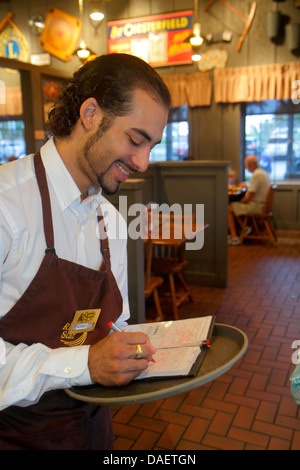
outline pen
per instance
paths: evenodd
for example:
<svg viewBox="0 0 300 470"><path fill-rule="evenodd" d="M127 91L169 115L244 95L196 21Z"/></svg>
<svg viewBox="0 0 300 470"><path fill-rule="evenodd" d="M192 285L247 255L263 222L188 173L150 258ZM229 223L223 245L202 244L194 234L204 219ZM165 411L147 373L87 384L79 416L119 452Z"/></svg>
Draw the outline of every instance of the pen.
<svg viewBox="0 0 300 470"><path fill-rule="evenodd" d="M116 332L122 332L122 331L116 324L111 321L108 324L109 328Z"/></svg>
<svg viewBox="0 0 300 470"><path fill-rule="evenodd" d="M109 328L114 331L117 332L122 332L122 331L114 322L110 321L108 324ZM155 361L152 357L151 362L154 362L155 364Z"/></svg>

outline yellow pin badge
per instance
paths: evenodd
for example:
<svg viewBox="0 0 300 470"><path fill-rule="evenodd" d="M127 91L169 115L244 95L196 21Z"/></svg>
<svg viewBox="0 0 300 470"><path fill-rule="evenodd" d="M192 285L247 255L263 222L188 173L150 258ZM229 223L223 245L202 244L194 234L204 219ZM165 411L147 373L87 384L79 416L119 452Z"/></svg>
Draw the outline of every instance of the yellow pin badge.
<svg viewBox="0 0 300 470"><path fill-rule="evenodd" d="M61 342L69 346L78 346L84 344L87 337L88 332L93 331L97 324L101 311L101 309L86 309L84 310L77 310L71 323L67 323L63 328L63 331L61 337Z"/></svg>

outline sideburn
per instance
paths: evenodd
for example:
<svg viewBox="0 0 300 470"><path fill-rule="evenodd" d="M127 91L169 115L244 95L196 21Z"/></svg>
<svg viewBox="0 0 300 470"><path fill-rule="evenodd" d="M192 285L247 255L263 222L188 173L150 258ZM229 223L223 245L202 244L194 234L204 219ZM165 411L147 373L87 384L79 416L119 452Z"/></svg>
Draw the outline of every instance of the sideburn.
<svg viewBox="0 0 300 470"><path fill-rule="evenodd" d="M106 133L113 123L115 117L110 115L104 115L104 116L97 130L93 136L89 137L89 138L85 144L83 151L85 155L96 142L103 137L104 134Z"/></svg>

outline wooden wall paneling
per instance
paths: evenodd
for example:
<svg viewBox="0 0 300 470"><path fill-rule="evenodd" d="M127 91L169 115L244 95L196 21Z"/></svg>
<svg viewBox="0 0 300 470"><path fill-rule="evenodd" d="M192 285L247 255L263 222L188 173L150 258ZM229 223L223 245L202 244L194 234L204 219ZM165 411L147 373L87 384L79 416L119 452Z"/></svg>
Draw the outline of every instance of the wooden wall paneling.
<svg viewBox="0 0 300 470"><path fill-rule="evenodd" d="M237 181L239 180L239 167L236 163L239 161L239 157L241 153L240 144L240 135L241 121L240 104L230 104L221 106L222 112L222 134L221 143L222 151L221 149L222 160L229 161L231 167L235 173Z"/></svg>
<svg viewBox="0 0 300 470"><path fill-rule="evenodd" d="M129 18L147 16L151 14L150 9L150 1L146 2L143 0L128 0L128 12Z"/></svg>
<svg viewBox="0 0 300 470"><path fill-rule="evenodd" d="M189 263L185 271L186 278L192 283L203 285L212 285L220 287L225 287L227 283L227 209L228 205L227 188L227 163L214 161L194 162L165 162L160 165L160 185L162 189L162 198L160 202L165 202L169 204L179 203L183 208L185 204L192 204L194 208L198 204L204 204L204 221L210 225L205 234L205 244L201 250L187 251L186 255Z"/></svg>
<svg viewBox="0 0 300 470"><path fill-rule="evenodd" d="M296 183L295 184L291 183L289 184L279 183L275 195L273 209L274 218L277 229L282 230L299 230L300 228L299 200L300 196L300 185Z"/></svg>
<svg viewBox="0 0 300 470"><path fill-rule="evenodd" d="M33 104L34 102L33 94L32 90L37 89L33 87L36 86L38 82L38 78L35 74L34 77L29 71L25 70L20 71L21 82L23 113L25 125L24 135L26 143L26 150L27 154L35 152L36 150L34 134L35 126L38 120L38 106L41 102L39 104L39 97L37 97L37 103Z"/></svg>

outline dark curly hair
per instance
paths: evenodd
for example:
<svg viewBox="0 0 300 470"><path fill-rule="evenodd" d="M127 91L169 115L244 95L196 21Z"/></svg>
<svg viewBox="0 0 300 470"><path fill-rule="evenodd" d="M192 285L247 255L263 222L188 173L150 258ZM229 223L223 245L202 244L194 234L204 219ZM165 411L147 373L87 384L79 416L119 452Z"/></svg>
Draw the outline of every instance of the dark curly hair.
<svg viewBox="0 0 300 470"><path fill-rule="evenodd" d="M86 63L76 71L53 107L49 113L48 129L55 137L64 137L68 136L79 118L81 105L87 98L94 97L97 101L99 106L108 117L127 115L131 109L133 91L138 88L142 89L167 108L171 105L170 95L167 87L156 71L144 61L134 56L127 54L106 54L98 57Z"/></svg>

